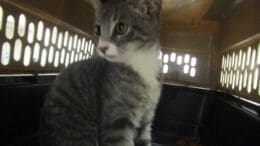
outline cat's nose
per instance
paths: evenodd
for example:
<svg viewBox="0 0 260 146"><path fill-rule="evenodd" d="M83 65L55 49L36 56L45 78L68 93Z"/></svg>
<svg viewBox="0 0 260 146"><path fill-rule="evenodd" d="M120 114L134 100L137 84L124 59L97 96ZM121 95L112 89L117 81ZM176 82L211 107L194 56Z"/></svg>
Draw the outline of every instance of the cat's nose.
<svg viewBox="0 0 260 146"><path fill-rule="evenodd" d="M99 47L99 50L104 54L105 54L109 47L106 45Z"/></svg>

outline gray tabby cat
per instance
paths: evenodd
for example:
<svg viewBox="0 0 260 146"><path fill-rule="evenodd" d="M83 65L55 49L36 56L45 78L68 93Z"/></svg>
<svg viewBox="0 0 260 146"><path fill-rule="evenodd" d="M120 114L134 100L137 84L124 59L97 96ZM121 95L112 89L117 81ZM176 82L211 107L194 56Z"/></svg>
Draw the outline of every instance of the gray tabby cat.
<svg viewBox="0 0 260 146"><path fill-rule="evenodd" d="M95 0L93 4L96 9L97 23L95 30L95 34L99 39L97 51L98 55L89 60L79 62L71 65L61 72L53 84L45 100L42 116L41 125L41 142L42 146L151 146L151 126L155 111L159 98L161 89L160 76L160 62L158 58L160 46L159 41L159 20L161 0Z"/></svg>

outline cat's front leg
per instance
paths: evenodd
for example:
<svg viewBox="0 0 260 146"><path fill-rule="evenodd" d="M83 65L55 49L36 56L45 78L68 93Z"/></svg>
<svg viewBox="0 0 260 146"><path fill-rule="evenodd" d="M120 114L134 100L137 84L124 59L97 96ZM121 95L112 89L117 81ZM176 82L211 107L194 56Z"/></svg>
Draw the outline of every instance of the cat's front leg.
<svg viewBox="0 0 260 146"><path fill-rule="evenodd" d="M134 142L134 138L136 133L135 129L136 129L134 125L129 118L125 117L122 117L112 122L114 123L109 124L104 127L103 131L100 136L101 140L101 146L135 146Z"/></svg>
<svg viewBox="0 0 260 146"><path fill-rule="evenodd" d="M137 136L135 140L135 146L151 146L151 124L149 123L150 124L145 124L141 126L141 127L137 129Z"/></svg>

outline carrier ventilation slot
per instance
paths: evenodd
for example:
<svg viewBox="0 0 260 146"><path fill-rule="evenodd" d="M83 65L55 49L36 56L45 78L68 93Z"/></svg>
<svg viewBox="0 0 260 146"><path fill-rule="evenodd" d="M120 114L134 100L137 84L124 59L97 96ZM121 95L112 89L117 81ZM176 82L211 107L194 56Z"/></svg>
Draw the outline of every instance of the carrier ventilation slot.
<svg viewBox="0 0 260 146"><path fill-rule="evenodd" d="M197 57L191 55L187 53L186 54L173 52L168 53L164 53L160 52L159 59L162 60L163 66L163 73L166 74L170 74L171 72L175 72L177 71L188 76L193 78L196 77L197 58ZM178 66L182 68L181 70L176 70L174 69L174 65Z"/></svg>
<svg viewBox="0 0 260 146"><path fill-rule="evenodd" d="M93 54L95 45L93 37L57 19L40 12L29 9L10 1L0 2L0 45L0 73L14 73L51 72L56 72L72 63L82 60L89 59Z"/></svg>
<svg viewBox="0 0 260 146"><path fill-rule="evenodd" d="M222 58L220 81L221 87L226 90L233 92L236 94L243 96L250 97L250 98L259 102L260 100L260 80L259 76L260 68L260 35L256 35L256 36L241 43L240 43L234 47L229 48L223 53Z"/></svg>

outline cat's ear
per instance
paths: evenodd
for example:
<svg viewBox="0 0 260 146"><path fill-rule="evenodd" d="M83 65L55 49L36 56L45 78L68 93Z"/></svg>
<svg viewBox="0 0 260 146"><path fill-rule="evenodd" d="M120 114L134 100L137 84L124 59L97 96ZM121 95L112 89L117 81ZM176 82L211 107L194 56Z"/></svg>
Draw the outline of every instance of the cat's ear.
<svg viewBox="0 0 260 146"><path fill-rule="evenodd" d="M102 2L102 0L83 0L86 1L88 3L94 8L95 14L97 16L101 8Z"/></svg>
<svg viewBox="0 0 260 146"><path fill-rule="evenodd" d="M148 12L147 13L151 15L151 14L155 13L153 14L160 14L162 0L148 0Z"/></svg>
<svg viewBox="0 0 260 146"><path fill-rule="evenodd" d="M128 2L133 3L135 4L131 6L133 6L132 9L138 13L142 15L147 15L151 16L155 15L159 15L160 13L162 0L135 0L135 2L132 1L134 0L128 0Z"/></svg>

